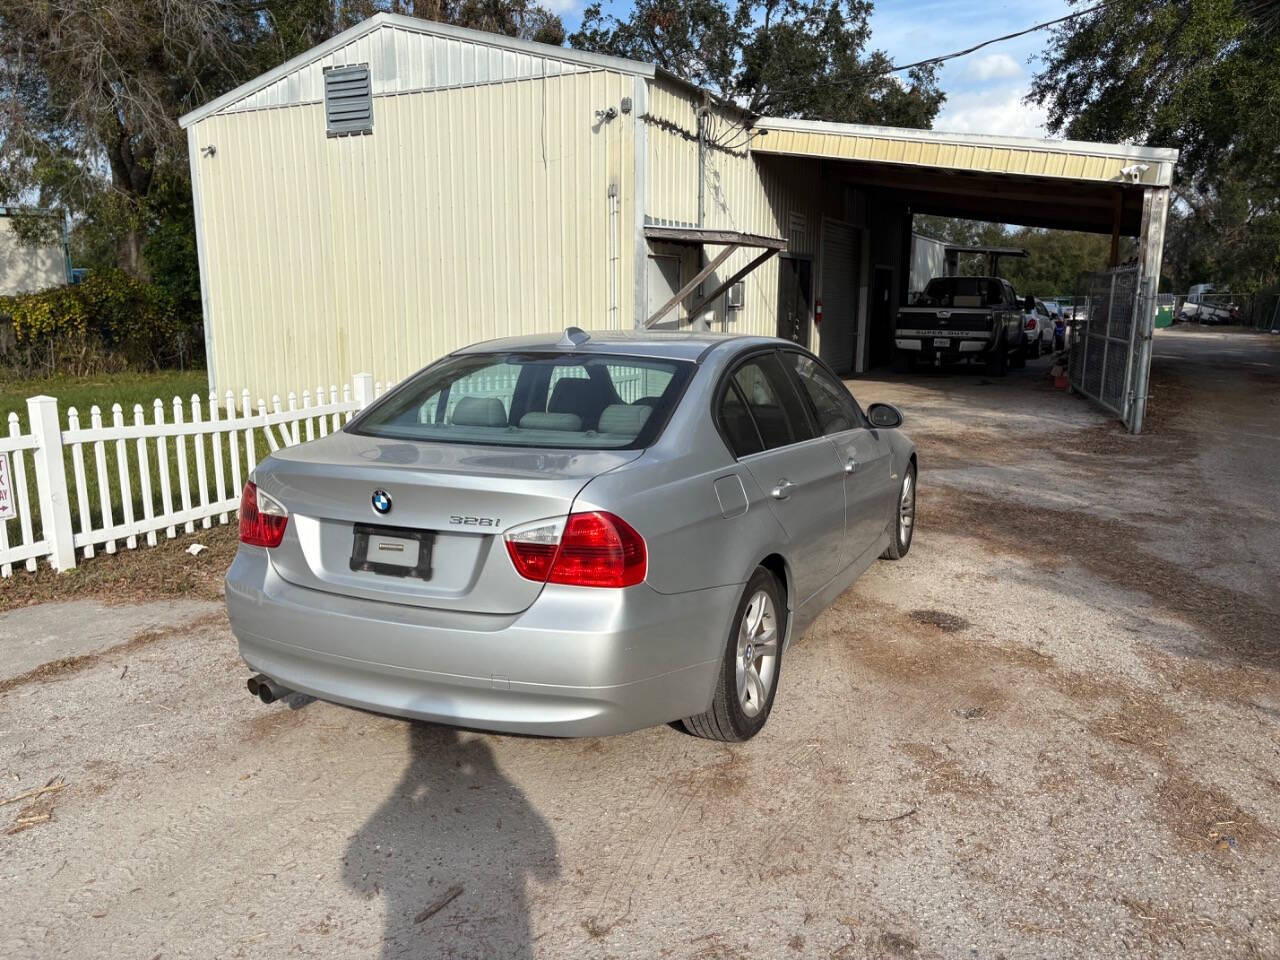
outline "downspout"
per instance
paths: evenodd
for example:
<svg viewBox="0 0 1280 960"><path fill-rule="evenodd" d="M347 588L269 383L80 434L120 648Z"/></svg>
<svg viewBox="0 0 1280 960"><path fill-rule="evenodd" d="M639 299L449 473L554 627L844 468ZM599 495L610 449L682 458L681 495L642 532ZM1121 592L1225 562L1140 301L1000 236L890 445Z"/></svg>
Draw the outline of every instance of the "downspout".
<svg viewBox="0 0 1280 960"><path fill-rule="evenodd" d="M697 218L696 223L699 228L705 227L705 165L706 143L706 119L708 115L708 109L705 104L696 111L698 155L697 204Z"/></svg>
<svg viewBox="0 0 1280 960"><path fill-rule="evenodd" d="M709 110L706 104L706 96L704 93L704 103L696 111L697 142L698 146L697 160L698 164L697 179L697 227L701 228L705 227L705 185L706 173L705 168L706 146L706 127ZM706 255L705 246L699 245L699 271L706 266ZM691 315L687 318L692 326L697 323L697 318Z"/></svg>
<svg viewBox="0 0 1280 960"><path fill-rule="evenodd" d="M618 251L619 207L619 186L616 180L609 184L608 192L609 214L609 285L610 289L609 300L609 330L620 329L618 310L618 276L620 267Z"/></svg>

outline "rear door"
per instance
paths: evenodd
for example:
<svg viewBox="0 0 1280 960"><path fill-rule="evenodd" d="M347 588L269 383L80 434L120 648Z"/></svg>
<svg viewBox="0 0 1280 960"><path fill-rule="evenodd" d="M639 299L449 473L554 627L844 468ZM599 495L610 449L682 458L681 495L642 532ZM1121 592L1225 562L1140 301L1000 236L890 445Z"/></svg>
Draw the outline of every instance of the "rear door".
<svg viewBox="0 0 1280 960"><path fill-rule="evenodd" d="M733 445L747 454L740 459L765 494L765 500L789 539L788 551L798 602L804 602L838 573L844 564L844 492L843 469L834 445L825 437L816 435L799 397L775 350L748 356L728 373L721 395L721 423L727 434L738 435Z"/></svg>
<svg viewBox="0 0 1280 960"><path fill-rule="evenodd" d="M851 563L876 543L886 528L897 493L897 479L893 476L891 450L883 431L870 430L853 397L841 382L811 356L797 351L783 351L785 367L792 374L819 432L828 437L837 449L842 466L845 512L843 556L845 564Z"/></svg>

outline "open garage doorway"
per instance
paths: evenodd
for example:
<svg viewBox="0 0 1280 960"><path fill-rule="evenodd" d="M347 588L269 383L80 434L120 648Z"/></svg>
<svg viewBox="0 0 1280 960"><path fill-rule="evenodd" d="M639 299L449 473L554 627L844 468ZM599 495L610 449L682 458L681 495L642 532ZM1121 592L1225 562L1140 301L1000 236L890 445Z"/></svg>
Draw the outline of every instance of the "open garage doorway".
<svg viewBox="0 0 1280 960"><path fill-rule="evenodd" d="M1135 239L1137 277L1154 288L1159 273L1176 149L952 133L762 117L751 149L753 157L777 184L780 202L803 196L823 212L818 290L823 310L818 353L840 374L860 375L893 359L893 323L898 310L907 305L913 218L919 214L1107 236L1114 252L1124 237ZM983 344L965 327L960 337L928 327L929 349L938 357L949 351L983 353L996 370L1021 366L1044 350L1021 349L1024 305L1007 289L999 298L999 317L991 315L982 330L991 334ZM1113 408L1132 411L1126 421L1135 431L1140 428L1155 297L1138 303L1132 375L1108 381L1122 384L1129 395ZM820 160L820 177L800 178L783 158L805 157Z"/></svg>

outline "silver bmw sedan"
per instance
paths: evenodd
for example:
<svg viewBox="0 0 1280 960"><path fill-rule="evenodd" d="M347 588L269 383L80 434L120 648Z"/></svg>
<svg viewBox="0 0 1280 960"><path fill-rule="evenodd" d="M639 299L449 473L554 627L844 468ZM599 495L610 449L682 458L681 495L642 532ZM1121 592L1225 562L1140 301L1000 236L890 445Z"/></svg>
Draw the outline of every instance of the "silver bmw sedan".
<svg viewBox="0 0 1280 960"><path fill-rule="evenodd" d="M563 334L489 341L450 354L398 385L334 435L275 453L260 463L242 495L239 550L226 578L227 607L242 658L254 672L248 689L268 703L293 691L369 710L475 728L546 735L604 735L676 720L696 736L738 742L756 735L770 715L789 643L877 557L899 559L909 550L914 527L917 463L898 410L884 403L862 410L841 382L812 354L786 341L760 337L640 332L587 333L572 327Z"/></svg>

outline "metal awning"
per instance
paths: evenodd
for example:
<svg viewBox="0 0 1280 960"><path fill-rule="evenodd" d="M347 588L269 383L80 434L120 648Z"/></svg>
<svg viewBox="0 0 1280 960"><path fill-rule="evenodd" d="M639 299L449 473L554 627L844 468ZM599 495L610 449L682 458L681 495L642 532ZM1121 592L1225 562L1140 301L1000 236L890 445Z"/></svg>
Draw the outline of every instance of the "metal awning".
<svg viewBox="0 0 1280 960"><path fill-rule="evenodd" d="M744 248L760 249L759 254L699 301L689 312L695 315L736 283L773 256L787 249L788 243L786 239L736 231L689 227L645 226L644 231L646 240L702 246L708 245L723 246L722 250L683 287L645 321L645 328L651 327L682 302L708 277L738 250Z"/></svg>

